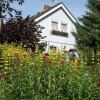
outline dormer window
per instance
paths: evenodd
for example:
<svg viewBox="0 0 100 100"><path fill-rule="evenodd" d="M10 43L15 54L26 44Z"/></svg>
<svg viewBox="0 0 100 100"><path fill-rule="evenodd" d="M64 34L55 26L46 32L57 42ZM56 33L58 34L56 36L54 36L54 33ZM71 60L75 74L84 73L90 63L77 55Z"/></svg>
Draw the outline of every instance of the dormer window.
<svg viewBox="0 0 100 100"><path fill-rule="evenodd" d="M51 22L52 30L58 30L58 22L53 21Z"/></svg>
<svg viewBox="0 0 100 100"><path fill-rule="evenodd" d="M61 23L61 31L66 32L67 32L67 24Z"/></svg>

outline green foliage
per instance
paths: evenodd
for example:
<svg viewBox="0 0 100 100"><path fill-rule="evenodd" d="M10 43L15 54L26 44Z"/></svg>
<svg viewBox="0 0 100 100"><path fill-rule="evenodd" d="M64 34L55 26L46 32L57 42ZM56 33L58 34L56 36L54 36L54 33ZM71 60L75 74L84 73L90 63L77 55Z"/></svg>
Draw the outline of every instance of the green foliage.
<svg viewBox="0 0 100 100"><path fill-rule="evenodd" d="M23 44L23 48L24 47L27 49L31 48L34 52L36 45L42 46L42 47L40 48L44 47L44 43L43 45L40 44L42 43L39 43L41 38L42 39L45 37L42 37L40 33L41 33L42 29L42 28L39 24L38 26L34 20L32 20L28 15L24 20L22 17L16 18L18 19L13 19L13 18L5 23L5 24L2 25L2 29L0 33L0 43L6 43L4 42L11 43L15 43L16 45L16 46L20 44L21 43Z"/></svg>
<svg viewBox="0 0 100 100"><path fill-rule="evenodd" d="M86 49L90 50L92 49L96 55L98 49L100 49L100 0L86 0L88 1L86 7L87 5L88 10L85 15L84 15L80 18L79 19L79 20L81 24L76 24L77 29L77 33L74 33L75 39L76 37L76 41L77 43L79 48L86 50L88 50Z"/></svg>
<svg viewBox="0 0 100 100"><path fill-rule="evenodd" d="M30 100L38 98L38 100L42 100L41 99L45 100L49 99L50 100L62 100L66 99L70 100L74 99L76 100L85 99L90 100L92 97L92 100L99 100L99 87L96 87L96 82L94 82L94 79L95 77L92 78L92 76L88 69L84 69L76 71L72 69L65 66L60 66L57 68L48 67L48 68L37 67L36 65L31 65L26 67L24 66L23 70L17 71L19 70L14 71L3 78L1 78L0 82L2 90L0 92L0 99L7 100L20 100L18 99Z"/></svg>
<svg viewBox="0 0 100 100"><path fill-rule="evenodd" d="M28 16L24 19L23 18L21 15L21 11L19 11L11 7L11 4L15 2L16 2L20 5L22 5L24 2L24 0L0 0L0 18L2 17L3 21L2 21L0 19L0 43L6 43L4 42L11 43L15 43L16 45L16 46L20 44L21 43L23 44L23 48L24 47L27 49L31 48L34 51L37 44L40 48L40 49L44 49L43 48L45 45L45 43L39 43L41 38L42 39L45 37L42 37L40 33L41 33L42 28L39 24L38 26L35 21ZM10 16L8 18L7 12ZM5 17L6 19L6 20L5 22L4 20ZM15 15L14 13L15 11ZM4 21L4 24L3 22Z"/></svg>
<svg viewBox="0 0 100 100"><path fill-rule="evenodd" d="M100 98L100 88L97 86L96 85L100 80L100 71L99 64L93 68L93 66L86 66L84 63L84 62L79 65L77 65L77 68L74 68L74 64L71 64L71 62L64 58L64 53L62 54L59 52L55 52L45 53L43 54L38 51L38 49L36 49L34 54L29 50L30 51L25 51L21 46L17 47L10 45L4 44L6 45L0 45L1 56L4 62L3 68L0 72L0 100L84 100L82 99L89 100L99 100Z"/></svg>
<svg viewBox="0 0 100 100"><path fill-rule="evenodd" d="M8 13L10 17L14 17L14 12L16 15L16 17L20 15L21 15L21 11L19 11L11 7L11 4L15 2L16 2L20 5L22 5L24 2L24 0L0 0L0 18L3 17L3 18L7 18L7 13Z"/></svg>

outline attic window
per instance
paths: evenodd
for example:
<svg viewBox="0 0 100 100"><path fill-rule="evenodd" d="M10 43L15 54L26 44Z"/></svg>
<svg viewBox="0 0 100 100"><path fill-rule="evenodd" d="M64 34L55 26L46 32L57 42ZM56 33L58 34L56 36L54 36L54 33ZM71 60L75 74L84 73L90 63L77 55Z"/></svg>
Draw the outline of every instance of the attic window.
<svg viewBox="0 0 100 100"><path fill-rule="evenodd" d="M61 23L61 31L66 32L67 32L67 24Z"/></svg>
<svg viewBox="0 0 100 100"><path fill-rule="evenodd" d="M53 22L51 22L52 30L58 30L58 22L51 21Z"/></svg>

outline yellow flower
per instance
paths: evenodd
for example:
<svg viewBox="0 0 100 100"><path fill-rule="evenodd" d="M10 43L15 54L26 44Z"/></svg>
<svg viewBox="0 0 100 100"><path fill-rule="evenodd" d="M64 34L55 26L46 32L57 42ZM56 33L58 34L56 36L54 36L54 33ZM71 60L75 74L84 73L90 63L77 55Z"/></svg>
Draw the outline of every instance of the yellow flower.
<svg viewBox="0 0 100 100"><path fill-rule="evenodd" d="M5 61L5 63L8 63L8 61Z"/></svg>
<svg viewBox="0 0 100 100"><path fill-rule="evenodd" d="M5 70L9 69L7 68L9 67L5 67Z"/></svg>
<svg viewBox="0 0 100 100"><path fill-rule="evenodd" d="M23 66L22 62L20 65L21 66Z"/></svg>

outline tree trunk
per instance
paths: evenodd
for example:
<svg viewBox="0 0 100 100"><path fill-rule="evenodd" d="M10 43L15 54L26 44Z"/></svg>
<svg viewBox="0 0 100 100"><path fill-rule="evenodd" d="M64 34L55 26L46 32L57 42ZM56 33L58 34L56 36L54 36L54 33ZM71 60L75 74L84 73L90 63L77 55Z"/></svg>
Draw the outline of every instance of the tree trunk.
<svg viewBox="0 0 100 100"><path fill-rule="evenodd" d="M1 33L1 28L2 22L2 18L0 18L0 31Z"/></svg>

